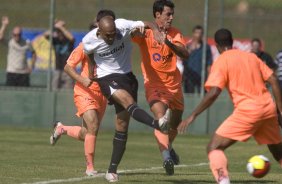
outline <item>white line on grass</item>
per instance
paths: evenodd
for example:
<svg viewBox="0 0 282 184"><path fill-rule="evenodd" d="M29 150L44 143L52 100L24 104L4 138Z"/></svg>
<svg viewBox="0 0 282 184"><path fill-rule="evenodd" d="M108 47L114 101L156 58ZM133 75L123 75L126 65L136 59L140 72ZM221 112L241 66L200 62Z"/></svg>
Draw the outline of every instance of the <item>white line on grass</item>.
<svg viewBox="0 0 282 184"><path fill-rule="evenodd" d="M105 175L105 173L99 173L94 176L87 176L74 178L62 179L58 179L52 180L42 181L31 183L21 183L24 184L46 184L59 183L76 182L82 181L84 180L88 180L90 179L104 177ZM129 173L133 172L148 171L159 170L164 168L162 167L152 167L150 168L140 168L129 170L119 170L118 173ZM175 168L195 167L205 166L209 164L207 163L198 163L198 164L180 165L176 165Z"/></svg>

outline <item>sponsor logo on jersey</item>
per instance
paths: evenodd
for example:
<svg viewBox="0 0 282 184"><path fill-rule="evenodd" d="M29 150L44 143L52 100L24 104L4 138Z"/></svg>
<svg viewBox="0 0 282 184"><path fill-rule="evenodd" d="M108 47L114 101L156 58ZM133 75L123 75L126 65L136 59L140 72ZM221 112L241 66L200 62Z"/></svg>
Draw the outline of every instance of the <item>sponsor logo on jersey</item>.
<svg viewBox="0 0 282 184"><path fill-rule="evenodd" d="M167 54L169 55L162 56L158 53L154 53L152 56L152 57L155 62L159 62L160 60L165 61L169 60L173 57L173 53Z"/></svg>
<svg viewBox="0 0 282 184"><path fill-rule="evenodd" d="M117 52L123 50L125 46L124 47L124 42L122 42L122 44L116 47L110 51L98 54L100 56L98 57L103 57L107 56L112 55Z"/></svg>

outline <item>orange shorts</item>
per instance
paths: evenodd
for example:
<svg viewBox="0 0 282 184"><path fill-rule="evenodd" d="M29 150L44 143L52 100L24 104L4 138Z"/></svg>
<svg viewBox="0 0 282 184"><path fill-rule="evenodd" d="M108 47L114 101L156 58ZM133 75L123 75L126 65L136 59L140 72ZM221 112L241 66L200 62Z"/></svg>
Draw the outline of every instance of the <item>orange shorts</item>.
<svg viewBox="0 0 282 184"><path fill-rule="evenodd" d="M80 88L79 90L75 90L74 95L74 102L76 106L78 112L75 114L79 117L81 117L85 111L86 112L87 110L91 110L93 109L97 110L99 120L101 120L102 119L106 109L107 104L107 100L102 94L100 90L83 90Z"/></svg>
<svg viewBox="0 0 282 184"><path fill-rule="evenodd" d="M175 109L179 110L183 110L184 108L184 100L182 90L180 86L177 90L174 90L174 92L172 92L166 88L165 87L159 88L161 87L145 87L146 94L146 98L149 104L154 101L160 101L166 104L169 108L173 110Z"/></svg>
<svg viewBox="0 0 282 184"><path fill-rule="evenodd" d="M255 118L250 118L249 114L242 115L242 113L237 113L235 112L227 118L220 126L216 131L216 134L220 135L220 136L239 141L246 141L253 136L258 144L277 144L281 142L280 128L279 127L277 116L272 117L265 119L259 120Z"/></svg>

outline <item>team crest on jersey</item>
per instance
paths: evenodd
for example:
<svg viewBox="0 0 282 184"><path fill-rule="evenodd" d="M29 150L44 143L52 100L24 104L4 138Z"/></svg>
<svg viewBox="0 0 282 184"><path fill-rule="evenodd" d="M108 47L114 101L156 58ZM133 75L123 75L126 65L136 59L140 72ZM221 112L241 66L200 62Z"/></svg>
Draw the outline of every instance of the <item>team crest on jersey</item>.
<svg viewBox="0 0 282 184"><path fill-rule="evenodd" d="M154 53L152 56L154 61L157 62L159 62L161 59L161 55L158 53Z"/></svg>

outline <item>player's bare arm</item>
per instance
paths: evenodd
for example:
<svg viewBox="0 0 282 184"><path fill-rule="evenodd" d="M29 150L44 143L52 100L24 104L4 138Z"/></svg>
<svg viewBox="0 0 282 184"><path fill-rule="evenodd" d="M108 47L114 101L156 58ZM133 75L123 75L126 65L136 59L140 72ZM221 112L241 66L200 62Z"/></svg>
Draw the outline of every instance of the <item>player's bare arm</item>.
<svg viewBox="0 0 282 184"><path fill-rule="evenodd" d="M1 41L4 37L5 31L9 23L9 18L7 16L3 16L2 18L2 22L0 30L0 39Z"/></svg>
<svg viewBox="0 0 282 184"><path fill-rule="evenodd" d="M180 123L178 127L178 132L180 133L184 133L189 125L195 120L197 116L207 109L207 108L211 106L220 94L221 93L221 89L217 87L211 87L211 88L200 103L191 114L191 115Z"/></svg>
<svg viewBox="0 0 282 184"><path fill-rule="evenodd" d="M73 68L68 64L66 64L64 68L64 71L72 78L83 85L83 86L88 87L92 84L92 81L88 78L83 77L76 72L74 68Z"/></svg>
<svg viewBox="0 0 282 184"><path fill-rule="evenodd" d="M164 35L164 42L177 56L181 58L186 59L190 56L189 55L188 51L184 45L180 43L173 43L167 39L166 35Z"/></svg>
<svg viewBox="0 0 282 184"><path fill-rule="evenodd" d="M272 74L267 81L268 82L269 82L272 88L273 93L278 110L279 109L281 115L282 113L282 102L281 91L279 85L278 80L275 74Z"/></svg>

